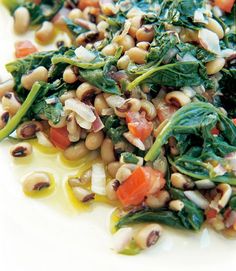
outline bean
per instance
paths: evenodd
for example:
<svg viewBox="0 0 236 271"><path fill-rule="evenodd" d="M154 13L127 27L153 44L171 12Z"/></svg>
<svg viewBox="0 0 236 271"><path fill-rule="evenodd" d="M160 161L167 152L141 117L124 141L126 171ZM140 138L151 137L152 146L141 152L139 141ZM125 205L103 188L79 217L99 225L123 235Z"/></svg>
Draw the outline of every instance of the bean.
<svg viewBox="0 0 236 271"><path fill-rule="evenodd" d="M125 55L123 56L118 60L117 65L118 69L123 70L127 69L128 66L130 62L130 59L128 55Z"/></svg>
<svg viewBox="0 0 236 271"><path fill-rule="evenodd" d="M171 210L179 212L180 211L184 208L184 203L180 200L173 200L169 202L169 209L171 209Z"/></svg>
<svg viewBox="0 0 236 271"><path fill-rule="evenodd" d="M129 30L129 34L134 38L136 38L136 34L141 25L142 17L142 15L136 15L138 16L134 16L129 20L131 23L131 25Z"/></svg>
<svg viewBox="0 0 236 271"><path fill-rule="evenodd" d="M69 147L64 151L64 155L66 159L71 160L77 160L82 158L88 154L89 152L89 151L86 147L84 141L79 142Z"/></svg>
<svg viewBox="0 0 236 271"><path fill-rule="evenodd" d="M210 75L216 74L218 72L224 67L225 63L226 63L224 58L216 58L216 59L207 63L206 66L207 74Z"/></svg>
<svg viewBox="0 0 236 271"><path fill-rule="evenodd" d="M107 168L109 175L113 178L117 177L116 176L116 174L118 170L121 166L121 163L116 161L114 162L112 162L108 164Z"/></svg>
<svg viewBox="0 0 236 271"><path fill-rule="evenodd" d="M75 8L71 10L68 15L68 18L73 21L76 19L81 18L83 18L83 14L81 10L77 8Z"/></svg>
<svg viewBox="0 0 236 271"><path fill-rule="evenodd" d="M92 97L96 94L100 92L100 90L90 84L86 82L83 83L79 86L78 87L76 91L76 95L79 100L82 101L88 99Z"/></svg>
<svg viewBox="0 0 236 271"><path fill-rule="evenodd" d="M29 156L32 152L32 148L31 144L30 144L26 142L21 142L23 143L19 143L11 147L10 152L13 157L24 157Z"/></svg>
<svg viewBox="0 0 236 271"><path fill-rule="evenodd" d="M123 38L117 41L118 45L122 47L123 51L124 52L125 52L130 49L134 47L135 46L135 42L133 38L129 35L125 35Z"/></svg>
<svg viewBox="0 0 236 271"><path fill-rule="evenodd" d="M136 45L136 47L137 47L146 51L149 49L150 45L150 43L145 41L140 41L142 42L138 42Z"/></svg>
<svg viewBox="0 0 236 271"><path fill-rule="evenodd" d="M146 63L146 61L147 51L144 50L136 47L132 47L134 48L129 49L126 53L132 61L138 64L142 64Z"/></svg>
<svg viewBox="0 0 236 271"><path fill-rule="evenodd" d="M30 14L27 8L23 7L20 7L16 9L14 13L14 28L16 33L21 34L25 33L28 29L30 22Z"/></svg>
<svg viewBox="0 0 236 271"><path fill-rule="evenodd" d="M171 174L171 183L175 188L182 189L188 189L193 188L194 184L191 180L191 179L184 175L180 173L175 173Z"/></svg>
<svg viewBox="0 0 236 271"><path fill-rule="evenodd" d="M168 192L169 191L163 190L161 192L160 190L157 194L151 195L150 195L146 198L145 203L146 203L148 207L153 208L160 208L164 207L169 200L170 200L170 196Z"/></svg>
<svg viewBox="0 0 236 271"><path fill-rule="evenodd" d="M42 190L42 189L46 189L50 187L51 186L51 182L50 178L48 174L44 172L35 172L33 173L32 173L25 178L23 182L23 191L27 194L29 195L33 193L34 192L38 192Z"/></svg>
<svg viewBox="0 0 236 271"><path fill-rule="evenodd" d="M75 117L75 113L73 112L71 112L67 118L67 130L69 133L68 137L71 142L75 142L79 141L81 133L81 129L79 125L78 127Z"/></svg>
<svg viewBox="0 0 236 271"><path fill-rule="evenodd" d="M43 127L41 123L37 121L28 121L23 123L17 128L16 133L18 138L23 139L28 139L33 138L35 137L37 132L42 131L43 131Z"/></svg>
<svg viewBox="0 0 236 271"><path fill-rule="evenodd" d="M116 160L114 154L114 147L112 142L111 139L107 138L105 138L101 146L101 157L104 163L107 164L112 162Z"/></svg>
<svg viewBox="0 0 236 271"><path fill-rule="evenodd" d="M136 37L137 41L144 41L151 42L153 40L154 36L154 30L152 25L144 25L139 29L138 29L136 33Z"/></svg>
<svg viewBox="0 0 236 271"><path fill-rule="evenodd" d="M64 105L66 100L71 98L75 98L76 96L76 92L73 90L69 90L71 91L68 91L62 94L59 98L62 104Z"/></svg>
<svg viewBox="0 0 236 271"><path fill-rule="evenodd" d="M169 104L172 104L178 107L181 107L191 102L191 99L186 95L182 92L180 91L171 91L173 92L169 92L165 97L165 101Z"/></svg>
<svg viewBox="0 0 236 271"><path fill-rule="evenodd" d="M70 66L69 66L64 70L63 75L63 79L66 83L71 84L75 83L77 81L78 77L75 73L72 67Z"/></svg>
<svg viewBox="0 0 236 271"><path fill-rule="evenodd" d="M95 194L88 190L84 188L80 187L72 187L73 194L74 194L77 199L78 200L84 203L86 203L94 199L95 198Z"/></svg>
<svg viewBox="0 0 236 271"><path fill-rule="evenodd" d="M30 91L34 83L38 81L42 81L47 82L48 78L48 71L45 67L41 66L39 66L28 74L22 76L21 81L22 86L26 89Z"/></svg>
<svg viewBox="0 0 236 271"><path fill-rule="evenodd" d="M108 183L106 186L106 194L108 198L109 199L113 201L113 200L117 200L117 198L116 191L120 184L118 180L112 179L114 180L112 180L109 182Z"/></svg>
<svg viewBox="0 0 236 271"><path fill-rule="evenodd" d="M85 142L85 146L90 150L94 150L98 149L101 145L103 141L104 137L103 132L101 131L96 132L98 133L92 132L90 132L87 136Z"/></svg>
<svg viewBox="0 0 236 271"><path fill-rule="evenodd" d="M4 111L0 113L0 129L1 129L5 127L10 117L10 116L9 112L5 111Z"/></svg>
<svg viewBox="0 0 236 271"><path fill-rule="evenodd" d="M21 106L21 104L18 100L15 94L11 92L7 92L9 93L5 93L5 94L2 98L2 106L5 111L9 112L12 116L16 114Z"/></svg>
<svg viewBox="0 0 236 271"><path fill-rule="evenodd" d="M117 45L115 44L109 44L102 49L102 53L106 56L114 56L116 52L117 48Z"/></svg>
<svg viewBox="0 0 236 271"><path fill-rule="evenodd" d="M155 116L157 115L155 106L149 101L144 99L142 99L141 102L141 109L139 110L147 112L146 113L146 117L148 120L152 120L157 117Z"/></svg>
<svg viewBox="0 0 236 271"><path fill-rule="evenodd" d="M106 101L103 95L104 94L100 94L96 95L94 102L94 106L97 113L99 113L97 114L101 116L102 114L102 110L110 108L109 107L109 106Z"/></svg>
<svg viewBox="0 0 236 271"><path fill-rule="evenodd" d="M11 92L12 92L14 87L14 80L12 79L10 79L1 83L0 84L0 100L6 93Z"/></svg>
<svg viewBox="0 0 236 271"><path fill-rule="evenodd" d="M158 224L153 224L155 223L144 226L134 237L134 239L140 248L144 249L149 247L155 245L159 238L162 232L162 227Z"/></svg>
<svg viewBox="0 0 236 271"><path fill-rule="evenodd" d="M221 39L224 37L224 31L222 27L216 20L212 18L208 18L208 23L204 26L208 29L215 33L216 33L220 40Z"/></svg>
<svg viewBox="0 0 236 271"><path fill-rule="evenodd" d="M64 116L62 117L61 117L60 121L56 124L53 123L53 121L49 120L48 123L51 127L58 128L62 128L66 126L67 124L66 117Z"/></svg>
<svg viewBox="0 0 236 271"><path fill-rule="evenodd" d="M120 167L117 171L116 175L116 179L121 183L125 181L132 173L132 171L124 165Z"/></svg>
<svg viewBox="0 0 236 271"><path fill-rule="evenodd" d="M54 34L54 26L51 22L45 21L44 21L40 28L40 29L35 32L35 36L39 42L45 43L49 42L52 38Z"/></svg>

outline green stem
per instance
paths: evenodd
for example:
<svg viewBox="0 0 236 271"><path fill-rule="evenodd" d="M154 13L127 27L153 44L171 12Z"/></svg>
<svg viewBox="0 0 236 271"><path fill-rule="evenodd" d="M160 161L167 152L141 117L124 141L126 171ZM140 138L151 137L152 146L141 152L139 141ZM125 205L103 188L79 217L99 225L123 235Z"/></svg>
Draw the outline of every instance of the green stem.
<svg viewBox="0 0 236 271"><path fill-rule="evenodd" d="M16 114L10 119L4 128L0 130L0 141L1 141L10 135L16 128L24 116L35 100L39 91L41 87L41 86L37 81L33 86L31 90L26 99Z"/></svg>

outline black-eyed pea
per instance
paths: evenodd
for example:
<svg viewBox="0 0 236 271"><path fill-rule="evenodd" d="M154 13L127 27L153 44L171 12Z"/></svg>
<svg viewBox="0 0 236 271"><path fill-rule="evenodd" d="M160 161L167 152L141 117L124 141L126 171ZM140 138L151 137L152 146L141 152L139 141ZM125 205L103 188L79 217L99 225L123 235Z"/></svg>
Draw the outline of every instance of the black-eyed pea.
<svg viewBox="0 0 236 271"><path fill-rule="evenodd" d="M136 38L136 34L138 30L141 27L142 15L136 15L138 16L134 16L128 20L131 22L131 25L129 29L129 34L134 38Z"/></svg>
<svg viewBox="0 0 236 271"><path fill-rule="evenodd" d="M19 7L15 10L14 15L14 29L16 33L21 34L25 33L28 29L30 24L30 14L27 8L23 7Z"/></svg>
<svg viewBox="0 0 236 271"><path fill-rule="evenodd" d="M69 66L67 67L66 68L63 73L63 78L64 82L69 83L67 84L72 84L76 82L78 78L78 77L75 73L73 67Z"/></svg>
<svg viewBox="0 0 236 271"><path fill-rule="evenodd" d="M85 145L84 141L80 141L79 143L74 144L70 146L64 151L64 155L66 159L71 160L77 160L82 158L88 154L89 152L89 151Z"/></svg>
<svg viewBox="0 0 236 271"><path fill-rule="evenodd" d="M180 91L171 91L173 92L169 92L165 97L165 101L169 104L172 104L178 107L181 107L191 102L191 99L186 95L182 92Z"/></svg>
<svg viewBox="0 0 236 271"><path fill-rule="evenodd" d="M80 187L72 187L72 189L73 193L77 200L79 200L81 202L85 203L89 202L95 198L95 194L88 190L84 188Z"/></svg>
<svg viewBox="0 0 236 271"><path fill-rule="evenodd" d="M40 122L36 121L28 121L23 123L16 129L16 131L17 137L21 139L28 139L36 137L36 133L40 131L43 131L43 126Z"/></svg>
<svg viewBox="0 0 236 271"><path fill-rule="evenodd" d="M150 43L146 41L140 41L142 42L138 42L136 45L136 47L137 47L146 51L149 49L150 45Z"/></svg>
<svg viewBox="0 0 236 271"><path fill-rule="evenodd" d="M130 170L127 166L126 168L126 165L124 165L120 167L117 171L115 178L121 183L125 181L132 173L131 168Z"/></svg>
<svg viewBox="0 0 236 271"><path fill-rule="evenodd" d="M224 58L216 58L215 60L211 61L206 64L206 70L208 75L212 75L215 74L221 70L224 66L226 62Z"/></svg>
<svg viewBox="0 0 236 271"><path fill-rule="evenodd" d="M21 81L22 86L26 89L29 90L31 90L32 87L35 82L40 81L47 82L48 78L48 71L44 66L40 66L36 68L29 73L22 76Z"/></svg>
<svg viewBox="0 0 236 271"><path fill-rule="evenodd" d="M173 211L179 212L180 211L184 208L184 203L180 200L173 200L169 202L169 209Z"/></svg>
<svg viewBox="0 0 236 271"><path fill-rule="evenodd" d="M216 33L220 40L221 39L224 37L224 31L222 27L216 20L212 18L208 18L208 23L204 26L208 29L215 33Z"/></svg>
<svg viewBox="0 0 236 271"><path fill-rule="evenodd" d="M102 111L105 109L109 109L109 106L106 101L103 95L104 94L100 94L96 95L94 102L94 106L97 113L99 113L97 114L101 116L102 115Z"/></svg>
<svg viewBox="0 0 236 271"><path fill-rule="evenodd" d="M149 101L144 99L142 99L141 102L141 106L140 111L145 111L146 113L146 118L149 120L153 120L157 115L155 106Z"/></svg>
<svg viewBox="0 0 236 271"><path fill-rule="evenodd" d="M144 25L139 29L138 29L136 33L136 38L138 42L142 41L151 42L153 40L154 36L154 29L152 25Z"/></svg>
<svg viewBox="0 0 236 271"><path fill-rule="evenodd" d="M117 198L116 192L120 184L120 182L118 180L114 179L110 181L109 181L106 186L106 195L108 198L109 199L113 201L118 199Z"/></svg>
<svg viewBox="0 0 236 271"><path fill-rule="evenodd" d="M92 96L101 92L99 89L86 82L85 82L78 86L78 87L76 91L76 94L77 98L81 101L83 101L92 97Z"/></svg>
<svg viewBox="0 0 236 271"><path fill-rule="evenodd" d="M83 13L80 9L76 8L73 9L69 12L68 17L70 20L75 21L75 19L83 18Z"/></svg>
<svg viewBox="0 0 236 271"><path fill-rule="evenodd" d="M2 106L4 110L8 112L11 116L15 115L21 106L21 104L17 98L17 96L12 92L8 92L7 94L6 92L2 98Z"/></svg>
<svg viewBox="0 0 236 271"><path fill-rule="evenodd" d="M67 125L66 116L65 116L61 117L61 118L59 122L55 124L56 123L52 123L54 122L50 120L48 122L51 127L56 128L62 128L66 126Z"/></svg>
<svg viewBox="0 0 236 271"><path fill-rule="evenodd" d="M12 92L14 87L14 80L12 79L10 79L1 83L0 84L0 100L6 93L11 92Z"/></svg>
<svg viewBox="0 0 236 271"><path fill-rule="evenodd" d="M22 143L19 143L15 145L10 148L10 153L13 157L17 157L16 158L29 156L32 152L32 147L30 143L24 142L20 142Z"/></svg>
<svg viewBox="0 0 236 271"><path fill-rule="evenodd" d="M125 55L123 56L118 60L117 65L118 69L123 70L127 69L130 62L130 59L128 55Z"/></svg>
<svg viewBox="0 0 236 271"><path fill-rule="evenodd" d="M116 174L118 170L121 166L121 163L117 161L113 162L112 162L108 164L107 169L108 172L111 177L114 178L116 177Z"/></svg>
<svg viewBox="0 0 236 271"><path fill-rule="evenodd" d="M44 172L33 172L24 178L22 186L23 186L23 189L24 193L30 196L33 195L35 195L42 190L49 189L52 184L51 179L48 173Z"/></svg>
<svg viewBox="0 0 236 271"><path fill-rule="evenodd" d="M191 180L191 179L184 175L180 173L172 173L171 176L171 183L173 187L180 189L190 189L194 187L194 183Z"/></svg>
<svg viewBox="0 0 236 271"><path fill-rule="evenodd" d="M116 160L115 158L114 151L114 147L111 139L107 138L106 137L103 141L103 142L101 146L101 157L104 163L107 164L112 162Z"/></svg>
<svg viewBox="0 0 236 271"><path fill-rule="evenodd" d="M66 100L71 98L75 98L76 96L76 92L75 90L72 90L68 91L62 94L59 98L62 104L64 105Z"/></svg>
<svg viewBox="0 0 236 271"><path fill-rule="evenodd" d="M150 247L156 244L158 240L162 233L162 227L158 224L153 223L145 226L135 234L134 239L140 248L145 249Z"/></svg>
<svg viewBox="0 0 236 271"><path fill-rule="evenodd" d="M114 56L116 52L118 46L114 43L112 43L107 45L102 49L102 53L106 56Z"/></svg>
<svg viewBox="0 0 236 271"><path fill-rule="evenodd" d="M6 126L7 123L10 117L10 116L9 112L5 111L4 111L0 113L0 129L1 129Z"/></svg>
<svg viewBox="0 0 236 271"><path fill-rule="evenodd" d="M147 196L146 200L145 201L146 205L151 208L161 208L165 206L166 204L170 199L170 194L165 190L161 190L156 194Z"/></svg>
<svg viewBox="0 0 236 271"><path fill-rule="evenodd" d="M43 43L45 43L49 42L52 38L54 34L54 27L53 23L46 21L44 21L39 29L35 32L35 36L37 40Z"/></svg>
<svg viewBox="0 0 236 271"><path fill-rule="evenodd" d="M122 47L123 51L124 52L125 52L130 49L134 47L135 45L135 40L129 35L125 35L124 37L117 41L118 45Z"/></svg>
<svg viewBox="0 0 236 271"><path fill-rule="evenodd" d="M103 131L97 131L99 132L94 133L96 132L90 132L87 136L85 142L85 146L90 150L95 150L99 148L102 144L104 137Z"/></svg>
<svg viewBox="0 0 236 271"><path fill-rule="evenodd" d="M146 63L147 50L146 52L145 50L135 47L130 48L127 52L125 53L129 56L130 60L137 64L142 64Z"/></svg>

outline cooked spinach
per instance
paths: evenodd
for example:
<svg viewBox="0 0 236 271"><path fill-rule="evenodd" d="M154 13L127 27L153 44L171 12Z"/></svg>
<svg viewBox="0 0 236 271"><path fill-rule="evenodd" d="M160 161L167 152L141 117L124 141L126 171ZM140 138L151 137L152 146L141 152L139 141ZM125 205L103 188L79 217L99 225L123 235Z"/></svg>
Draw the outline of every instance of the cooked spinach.
<svg viewBox="0 0 236 271"><path fill-rule="evenodd" d="M236 209L236 195L233 195L230 200L229 203L230 208L235 211Z"/></svg>
<svg viewBox="0 0 236 271"><path fill-rule="evenodd" d="M105 127L104 129L107 135L113 142L115 144L123 140L124 140L123 133L128 131L126 130L128 130L126 125L120 121L118 117L116 116L108 116L110 117L105 117L103 118L103 122Z"/></svg>
<svg viewBox="0 0 236 271"><path fill-rule="evenodd" d="M67 27L71 32L74 36L77 36L83 33L88 32L88 29L86 29L79 25L75 23L71 20L67 18L64 18L65 24L66 22Z"/></svg>

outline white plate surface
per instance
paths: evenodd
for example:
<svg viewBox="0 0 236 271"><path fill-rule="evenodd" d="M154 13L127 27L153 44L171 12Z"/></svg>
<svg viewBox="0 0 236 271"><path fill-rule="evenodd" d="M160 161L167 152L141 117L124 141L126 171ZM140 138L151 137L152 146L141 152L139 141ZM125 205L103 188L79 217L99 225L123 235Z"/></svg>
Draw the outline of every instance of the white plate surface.
<svg viewBox="0 0 236 271"><path fill-rule="evenodd" d="M63 183L66 169L69 175L76 171L68 169L59 162L56 155L45 155L35 151L30 162L31 168L25 163L15 163L11 158L8 151L10 142L0 143L0 271L43 271L66 270L126 271L189 270L214 271L223 270L235 270L236 240L228 240L212 231L205 229L197 234L192 233L166 230L158 245L134 257L115 254L110 248L109 218L112 208L108 206L97 206L87 213L79 213L70 203L63 188ZM24 196L21 189L20 180L23 175L33 170L42 169L47 170L53 173L57 182L59 198L54 195L49 198L38 200L31 199ZM0 4L0 78L5 79L9 76L4 70L4 64L13 59L14 42L26 38L13 35L12 26L12 20L6 10ZM28 38L33 33L27 33Z"/></svg>

